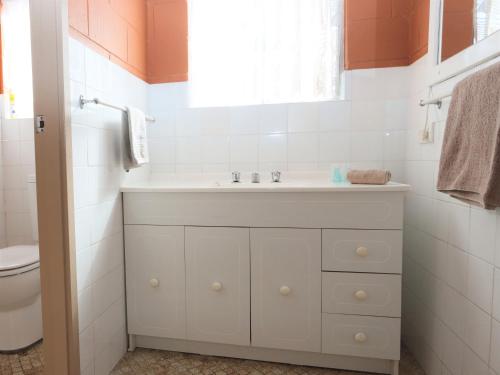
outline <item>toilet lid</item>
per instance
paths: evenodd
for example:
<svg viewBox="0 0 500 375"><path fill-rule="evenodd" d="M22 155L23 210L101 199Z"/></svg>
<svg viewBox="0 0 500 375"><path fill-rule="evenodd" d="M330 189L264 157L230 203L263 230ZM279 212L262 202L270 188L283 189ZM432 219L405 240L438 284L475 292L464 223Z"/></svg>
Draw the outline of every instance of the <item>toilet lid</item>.
<svg viewBox="0 0 500 375"><path fill-rule="evenodd" d="M0 272L3 271L16 269L25 267L39 262L39 250L38 246L33 245L29 246L24 245L22 246L14 246L0 249Z"/></svg>

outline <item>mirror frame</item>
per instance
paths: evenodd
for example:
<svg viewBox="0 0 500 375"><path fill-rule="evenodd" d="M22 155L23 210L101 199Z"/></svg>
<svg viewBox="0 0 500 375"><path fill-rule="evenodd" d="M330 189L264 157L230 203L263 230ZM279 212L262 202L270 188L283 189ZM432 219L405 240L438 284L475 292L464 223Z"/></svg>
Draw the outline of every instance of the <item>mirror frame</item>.
<svg viewBox="0 0 500 375"><path fill-rule="evenodd" d="M438 82L443 81L460 73L466 69L475 65L488 62L486 61L500 56L500 32L496 32L486 38L441 62L440 57L442 9L442 0L430 0L429 39L429 51L432 63L432 67L427 79L427 86L433 86Z"/></svg>

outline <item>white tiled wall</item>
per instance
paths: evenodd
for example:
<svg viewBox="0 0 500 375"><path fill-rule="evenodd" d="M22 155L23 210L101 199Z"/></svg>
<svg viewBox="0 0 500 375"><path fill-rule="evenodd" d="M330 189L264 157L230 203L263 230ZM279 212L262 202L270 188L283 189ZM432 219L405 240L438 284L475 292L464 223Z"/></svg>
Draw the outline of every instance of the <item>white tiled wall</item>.
<svg viewBox="0 0 500 375"><path fill-rule="evenodd" d="M418 101L427 95L427 89L421 84L430 70L431 61L427 56L408 69L415 88L409 101L408 130L406 142L406 176L413 189L407 196L406 205L404 258L403 327L404 340L423 366L427 374L480 375L500 374L500 212L484 210L461 203L437 192L435 188L441 147L449 101L439 110L433 106L429 109L429 122L436 122L436 143L423 145L418 143L417 131L424 126L426 111L418 106ZM434 88L432 96L450 92L453 85L463 76Z"/></svg>
<svg viewBox="0 0 500 375"><path fill-rule="evenodd" d="M208 108L189 108L189 83L151 85L148 90L148 111L158 119L149 129L151 160L151 171L153 178L171 176L181 173L202 173L239 171L246 172L256 171L265 172L274 169L285 171L329 171L332 164L342 163L354 167L371 167L392 169L395 179L403 179L404 141L406 137L406 111L408 88L408 76L404 67L350 72L346 77L348 90L346 100L342 101Z"/></svg>
<svg viewBox="0 0 500 375"><path fill-rule="evenodd" d="M4 144L0 143L0 248L7 245L5 220L6 218L5 212L4 195L3 160L2 156L3 152L3 145ZM4 124L3 113L0 117L1 124L0 129L0 138L3 139L2 135L2 128ZM0 101L1 103L4 97L0 94ZM0 108L0 113L4 112Z"/></svg>
<svg viewBox="0 0 500 375"><path fill-rule="evenodd" d="M32 231L27 186L27 177L35 173L33 119L14 119L14 120L2 118L2 137L1 135L3 197L2 201L5 225L0 224L0 228L4 228L5 232L3 245L8 246L23 244L33 244L34 242Z"/></svg>
<svg viewBox="0 0 500 375"><path fill-rule="evenodd" d="M82 111L78 106L78 97L82 94L88 97L98 97L109 102L134 106L145 109L146 97L146 84L71 38L70 45L71 106L72 116L73 158L77 265L77 277L79 309L81 363L82 375L106 375L126 351L126 346L122 209L119 188L126 176L122 166L123 121L121 113L115 110L89 105Z"/></svg>

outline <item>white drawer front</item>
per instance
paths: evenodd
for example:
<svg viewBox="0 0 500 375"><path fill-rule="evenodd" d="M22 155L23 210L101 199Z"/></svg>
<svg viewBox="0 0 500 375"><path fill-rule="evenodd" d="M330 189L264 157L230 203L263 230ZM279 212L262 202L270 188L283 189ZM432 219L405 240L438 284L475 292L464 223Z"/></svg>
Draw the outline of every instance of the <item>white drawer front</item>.
<svg viewBox="0 0 500 375"><path fill-rule="evenodd" d="M401 275L395 275L369 274L353 273L322 272L322 304L323 312L330 313L382 316L389 317L401 317Z"/></svg>
<svg viewBox="0 0 500 375"><path fill-rule="evenodd" d="M334 314L323 314L322 352L330 354L377 358L384 359L399 360L400 356L400 318L394 318L371 317Z"/></svg>
<svg viewBox="0 0 500 375"><path fill-rule="evenodd" d="M325 229L322 233L322 268L326 271L342 271L384 273L401 273L402 269L402 231L398 230L335 230Z"/></svg>

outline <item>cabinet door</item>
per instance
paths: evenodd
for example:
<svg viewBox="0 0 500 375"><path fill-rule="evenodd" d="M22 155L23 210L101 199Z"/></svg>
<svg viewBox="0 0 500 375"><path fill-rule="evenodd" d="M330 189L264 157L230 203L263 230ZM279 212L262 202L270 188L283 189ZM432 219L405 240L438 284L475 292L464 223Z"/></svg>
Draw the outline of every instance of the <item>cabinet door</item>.
<svg viewBox="0 0 500 375"><path fill-rule="evenodd" d="M248 345L250 341L250 272L249 249L249 230L245 228L226 228L186 227L187 323L187 338L192 340L241 345Z"/></svg>
<svg viewBox="0 0 500 375"><path fill-rule="evenodd" d="M127 297L128 329L129 334L134 334L173 338L185 338L185 276L184 253L184 228L180 227L125 225L125 234L126 277Z"/></svg>
<svg viewBox="0 0 500 375"><path fill-rule="evenodd" d="M298 229L251 229L251 262L252 276L251 280L252 294L252 346L317 352L321 351L321 230Z"/></svg>

